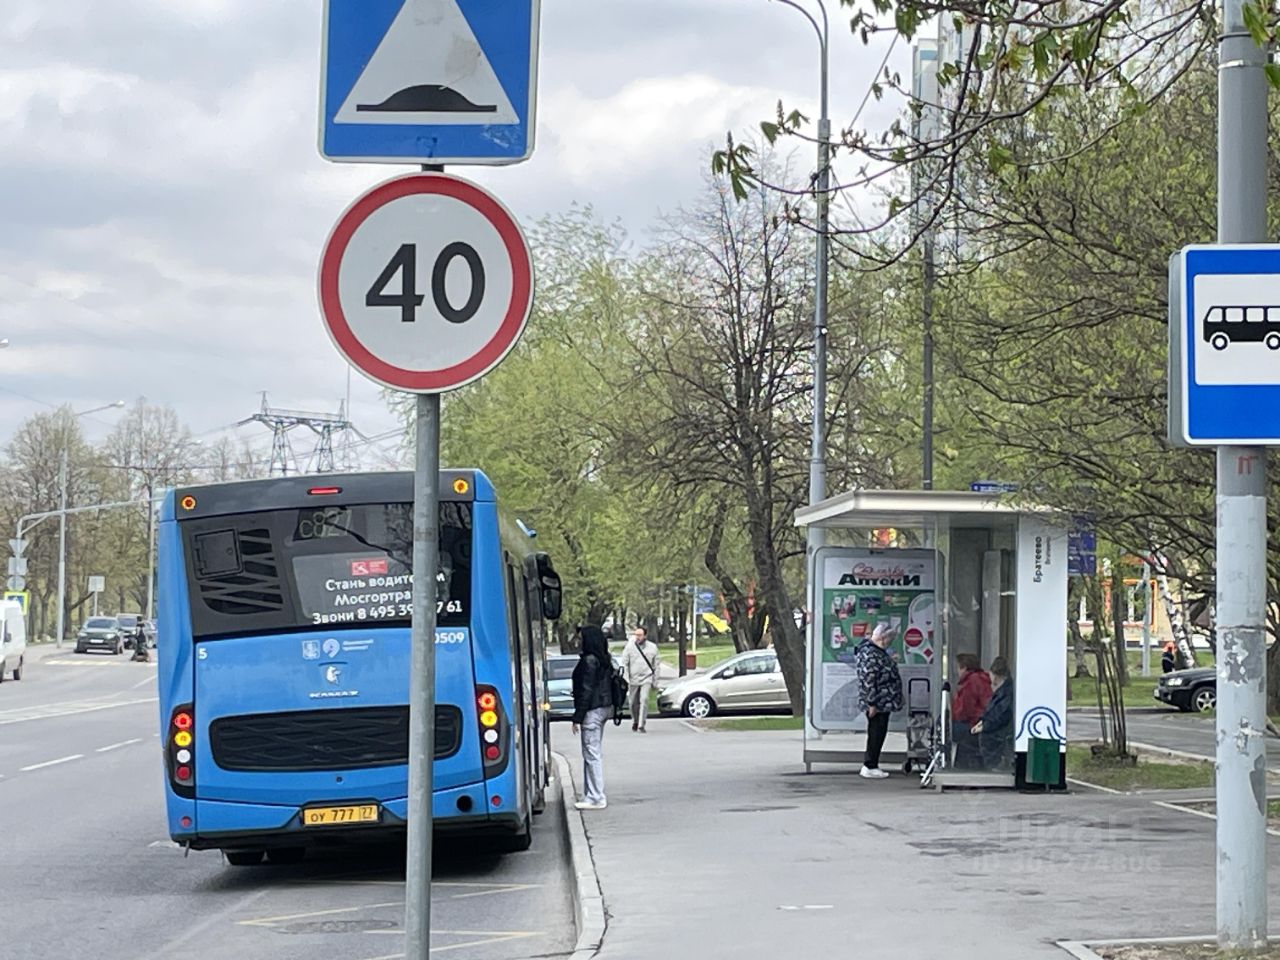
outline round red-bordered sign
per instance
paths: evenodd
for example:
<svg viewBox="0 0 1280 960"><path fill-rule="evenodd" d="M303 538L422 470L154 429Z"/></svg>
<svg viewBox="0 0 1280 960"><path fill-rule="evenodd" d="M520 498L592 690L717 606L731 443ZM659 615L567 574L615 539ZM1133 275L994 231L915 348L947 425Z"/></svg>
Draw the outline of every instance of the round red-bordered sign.
<svg viewBox="0 0 1280 960"><path fill-rule="evenodd" d="M519 225L501 202L473 183L441 173L416 173L393 178L370 189L350 205L333 228L322 252L318 280L320 308L326 329L339 352L367 377L394 389L422 393L445 392L475 380L496 366L518 341L531 311L533 286L531 254Z"/></svg>

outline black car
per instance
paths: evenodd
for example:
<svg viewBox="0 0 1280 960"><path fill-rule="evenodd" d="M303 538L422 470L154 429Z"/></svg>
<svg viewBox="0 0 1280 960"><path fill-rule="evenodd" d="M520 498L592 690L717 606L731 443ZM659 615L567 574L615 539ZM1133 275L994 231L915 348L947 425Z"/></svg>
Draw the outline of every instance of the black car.
<svg viewBox="0 0 1280 960"><path fill-rule="evenodd" d="M75 653L86 653L92 650L102 650L118 656L123 653L125 637L117 619L113 617L90 617L77 634Z"/></svg>
<svg viewBox="0 0 1280 960"><path fill-rule="evenodd" d="M1216 668L1206 667L1173 671L1161 676L1153 692L1154 697L1183 711L1212 712L1216 706Z"/></svg>

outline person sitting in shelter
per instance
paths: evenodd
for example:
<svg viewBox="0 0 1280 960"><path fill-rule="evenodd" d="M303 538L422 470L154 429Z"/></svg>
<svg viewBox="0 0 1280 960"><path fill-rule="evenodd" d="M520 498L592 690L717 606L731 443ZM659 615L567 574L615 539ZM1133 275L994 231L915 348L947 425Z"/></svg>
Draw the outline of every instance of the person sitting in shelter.
<svg viewBox="0 0 1280 960"><path fill-rule="evenodd" d="M971 732L981 719L992 695L991 677L981 668L978 657L968 653L960 653L956 657L959 678L952 700L952 738L955 748L953 764L956 769L979 769L982 765L978 737Z"/></svg>
<svg viewBox="0 0 1280 960"><path fill-rule="evenodd" d="M991 663L990 672L993 683L992 695L979 721L970 729L978 738L983 767L991 770L1006 771L1012 770L1013 758L1013 738L1014 692L1006 659L998 657Z"/></svg>

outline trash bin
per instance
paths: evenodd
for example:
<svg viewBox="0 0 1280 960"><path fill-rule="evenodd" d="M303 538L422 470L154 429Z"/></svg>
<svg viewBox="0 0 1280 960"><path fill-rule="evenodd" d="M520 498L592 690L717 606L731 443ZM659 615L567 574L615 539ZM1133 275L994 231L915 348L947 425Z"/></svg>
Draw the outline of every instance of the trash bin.
<svg viewBox="0 0 1280 960"><path fill-rule="evenodd" d="M1055 785L1060 782L1061 768L1061 745L1059 740L1029 737L1025 780L1028 783L1050 785Z"/></svg>
<svg viewBox="0 0 1280 960"><path fill-rule="evenodd" d="M684 664L686 671L692 671L697 669L697 655L693 652L686 651L684 656L685 662Z"/></svg>

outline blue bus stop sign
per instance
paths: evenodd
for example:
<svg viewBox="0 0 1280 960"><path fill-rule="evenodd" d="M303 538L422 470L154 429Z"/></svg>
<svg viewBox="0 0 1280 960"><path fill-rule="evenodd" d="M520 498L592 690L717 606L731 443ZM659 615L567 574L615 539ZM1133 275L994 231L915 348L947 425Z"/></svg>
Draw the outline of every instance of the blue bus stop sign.
<svg viewBox="0 0 1280 960"><path fill-rule="evenodd" d="M319 147L322 156L333 161L443 164L505 164L528 159L533 149L539 7L539 0L325 0Z"/></svg>
<svg viewBox="0 0 1280 960"><path fill-rule="evenodd" d="M1172 443L1192 446L1280 444L1280 317L1280 245L1207 245L1186 247L1171 259L1169 291L1169 435Z"/></svg>

